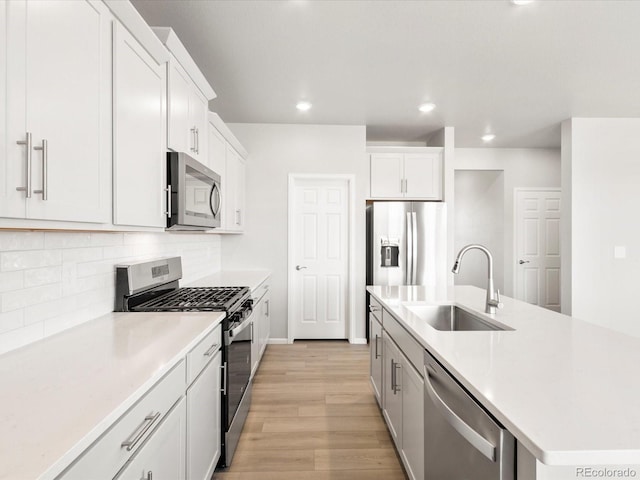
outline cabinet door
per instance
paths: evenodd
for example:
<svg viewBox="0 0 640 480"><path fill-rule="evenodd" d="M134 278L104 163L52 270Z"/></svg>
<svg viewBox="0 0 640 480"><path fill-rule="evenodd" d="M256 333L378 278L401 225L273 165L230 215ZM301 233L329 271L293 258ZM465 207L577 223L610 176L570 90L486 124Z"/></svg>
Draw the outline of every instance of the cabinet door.
<svg viewBox="0 0 640 480"><path fill-rule="evenodd" d="M401 451L402 447L402 365L400 352L389 336L383 333L383 388L383 414L392 437L398 451Z"/></svg>
<svg viewBox="0 0 640 480"><path fill-rule="evenodd" d="M371 382L378 404L382 407L382 401L381 397L382 391L382 369L383 365L382 344L382 327L371 313L369 313L370 351L370 376Z"/></svg>
<svg viewBox="0 0 640 480"><path fill-rule="evenodd" d="M404 193L404 189L403 154L372 154L370 157L370 196L373 198L394 198L403 197Z"/></svg>
<svg viewBox="0 0 640 480"><path fill-rule="evenodd" d="M262 300L253 307L251 331L251 375L254 375L258 367L260 352L260 345L258 333L261 327L261 323Z"/></svg>
<svg viewBox="0 0 640 480"><path fill-rule="evenodd" d="M0 1L0 113L0 181L0 216L5 217L24 218L26 210L26 192L15 189L26 186L26 161L27 153L25 145L18 145L16 141L24 141L26 137L24 94L24 82L19 72L24 70L24 43L10 40L18 38L24 33L25 10L25 3ZM10 71L14 71L14 75L10 76ZM11 18L11 23L7 22Z"/></svg>
<svg viewBox="0 0 640 480"><path fill-rule="evenodd" d="M442 200L442 157L440 153L429 153L427 154L404 154L405 193L406 197L421 199Z"/></svg>
<svg viewBox="0 0 640 480"><path fill-rule="evenodd" d="M204 96L192 82L189 94L189 128L193 130L194 144L190 154L196 159L202 163L206 163L208 158L207 155L207 147L208 137L207 126L208 104L207 100Z"/></svg>
<svg viewBox="0 0 640 480"><path fill-rule="evenodd" d="M193 129L193 125L190 125L189 106L189 102L192 83L190 78L187 73L173 57L168 64L168 103L167 107L168 117L168 148L174 151L187 153L192 156L195 144L195 135Z"/></svg>
<svg viewBox="0 0 640 480"><path fill-rule="evenodd" d="M226 180L222 187L224 194L224 200L226 204L225 213L225 217L223 220L225 230L234 231L241 231L244 223L244 183L245 169L244 162L239 155L231 146L227 144L226 155Z"/></svg>
<svg viewBox="0 0 640 480"><path fill-rule="evenodd" d="M262 358L270 337L270 295L268 289L263 298L263 316L261 326L261 350L260 355Z"/></svg>
<svg viewBox="0 0 640 480"><path fill-rule="evenodd" d="M118 473L114 480L139 480L143 479L164 480L178 480L185 479L185 451L186 414L185 399L183 398L178 403L132 460Z"/></svg>
<svg viewBox="0 0 640 480"><path fill-rule="evenodd" d="M210 480L220 456L221 430L220 394L221 380L221 352L218 352L210 363L187 391L187 479L192 480Z"/></svg>
<svg viewBox="0 0 640 480"><path fill-rule="evenodd" d="M422 377L403 355L402 364L402 432L403 436L402 445L402 455L410 480L424 480L424 474L424 395L424 382Z"/></svg>
<svg viewBox="0 0 640 480"><path fill-rule="evenodd" d="M33 176L32 182L33 198L27 202L27 218L95 222L111 222L111 139L111 72L111 16L107 7L101 2L80 1L26 1L25 41L26 129L33 134L32 166Z"/></svg>
<svg viewBox="0 0 640 480"><path fill-rule="evenodd" d="M165 122L166 66L157 64L154 60L122 25L114 23L114 51L113 64L114 92L113 96L114 134L114 224L155 227L166 227L166 196L164 189L166 185Z"/></svg>
<svg viewBox="0 0 640 480"><path fill-rule="evenodd" d="M226 180L226 141L222 135L213 124L209 123L208 130L209 135L208 138L208 167L221 176L222 186L223 190Z"/></svg>
<svg viewBox="0 0 640 480"><path fill-rule="evenodd" d="M238 160L236 176L236 203L237 219L236 223L238 231L244 231L246 216L246 193L245 195L246 187L246 162L238 155Z"/></svg>

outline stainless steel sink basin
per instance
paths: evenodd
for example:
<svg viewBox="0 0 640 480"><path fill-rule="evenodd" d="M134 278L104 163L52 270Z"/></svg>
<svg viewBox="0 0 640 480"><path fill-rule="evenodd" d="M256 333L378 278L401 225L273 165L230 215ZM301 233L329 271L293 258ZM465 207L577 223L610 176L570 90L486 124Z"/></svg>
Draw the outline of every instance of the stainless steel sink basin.
<svg viewBox="0 0 640 480"><path fill-rule="evenodd" d="M429 305L405 305L406 308L435 329L443 331L491 331L514 330L508 327L494 323L470 313L456 306L446 305L439 306Z"/></svg>

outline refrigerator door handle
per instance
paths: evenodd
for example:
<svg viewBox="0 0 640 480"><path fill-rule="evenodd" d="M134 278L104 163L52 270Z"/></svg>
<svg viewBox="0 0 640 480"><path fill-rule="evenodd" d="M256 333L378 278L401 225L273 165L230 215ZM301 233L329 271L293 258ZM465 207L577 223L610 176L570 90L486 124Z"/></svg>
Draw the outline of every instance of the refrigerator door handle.
<svg viewBox="0 0 640 480"><path fill-rule="evenodd" d="M412 257L412 269L411 267L412 275L412 280L411 284L416 286L417 280L417 269L416 267L418 259L418 250L417 227L417 217L416 212L411 212L412 222L412 250L413 248Z"/></svg>
<svg viewBox="0 0 640 480"><path fill-rule="evenodd" d="M406 212L406 237L407 241L406 256L406 272L405 285L411 285L413 280L413 270L414 258L413 260L414 247L413 245L414 237L412 216L412 212Z"/></svg>

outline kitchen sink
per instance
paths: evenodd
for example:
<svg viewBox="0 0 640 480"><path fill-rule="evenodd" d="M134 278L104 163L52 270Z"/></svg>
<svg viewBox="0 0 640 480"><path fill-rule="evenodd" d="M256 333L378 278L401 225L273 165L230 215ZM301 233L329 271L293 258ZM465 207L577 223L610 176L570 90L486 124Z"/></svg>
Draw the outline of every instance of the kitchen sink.
<svg viewBox="0 0 640 480"><path fill-rule="evenodd" d="M436 305L404 305L406 309L424 321L432 327L438 330L445 331L491 331L514 330L505 326L496 324L466 311L456 306L448 305L434 306Z"/></svg>

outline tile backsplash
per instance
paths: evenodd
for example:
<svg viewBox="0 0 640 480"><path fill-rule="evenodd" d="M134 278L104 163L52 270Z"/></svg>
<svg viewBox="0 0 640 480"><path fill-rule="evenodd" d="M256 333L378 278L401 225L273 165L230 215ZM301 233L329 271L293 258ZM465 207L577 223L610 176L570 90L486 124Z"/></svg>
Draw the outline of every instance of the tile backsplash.
<svg viewBox="0 0 640 480"><path fill-rule="evenodd" d="M40 232L0 231L0 354L113 311L115 296L115 264L166 256L181 256L183 265L183 284L220 270L221 262L221 236L208 234L67 232Z"/></svg>

